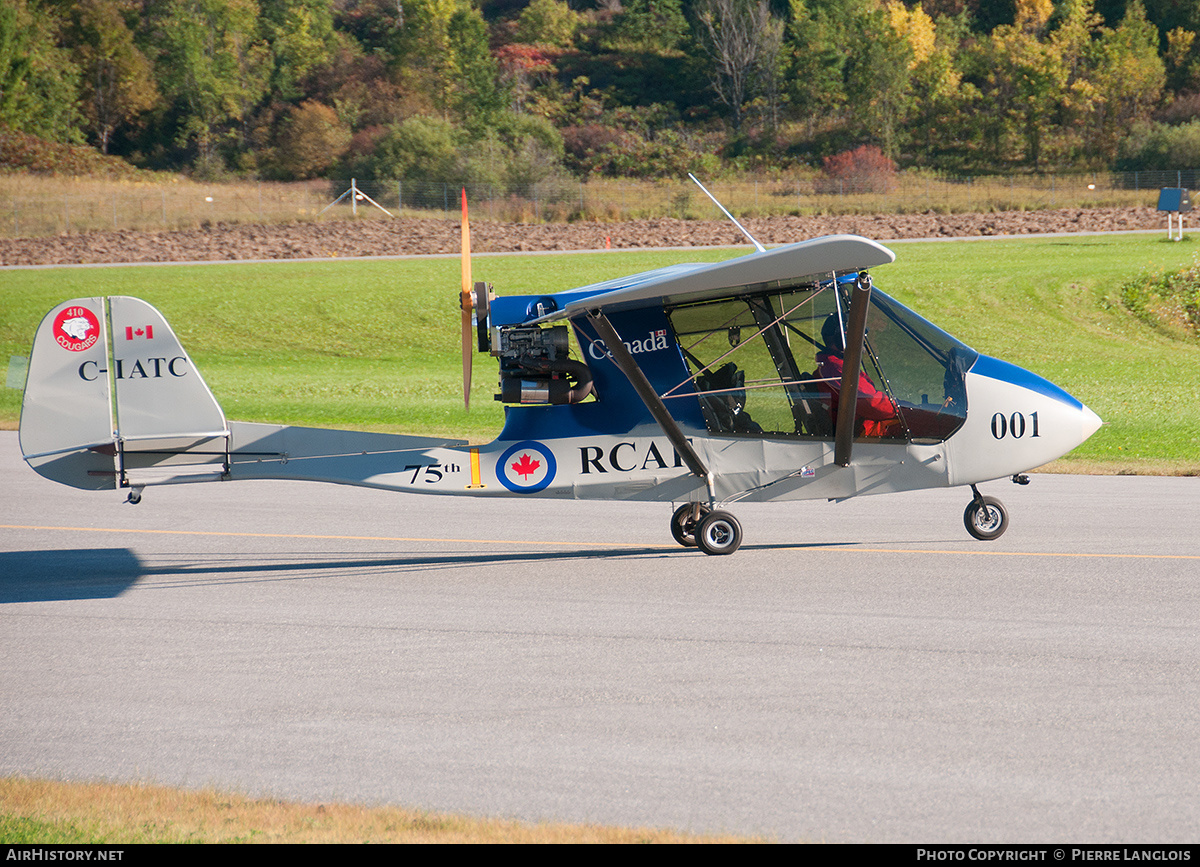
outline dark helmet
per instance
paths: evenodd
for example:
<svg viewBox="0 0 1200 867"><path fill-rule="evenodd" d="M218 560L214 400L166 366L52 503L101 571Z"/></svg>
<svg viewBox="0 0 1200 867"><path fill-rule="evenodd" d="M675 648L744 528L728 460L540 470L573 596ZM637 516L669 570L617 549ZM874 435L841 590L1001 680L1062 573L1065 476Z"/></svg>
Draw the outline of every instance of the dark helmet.
<svg viewBox="0 0 1200 867"><path fill-rule="evenodd" d="M840 354L844 352L844 339L838 315L836 311L827 316L822 326L822 342L827 353Z"/></svg>

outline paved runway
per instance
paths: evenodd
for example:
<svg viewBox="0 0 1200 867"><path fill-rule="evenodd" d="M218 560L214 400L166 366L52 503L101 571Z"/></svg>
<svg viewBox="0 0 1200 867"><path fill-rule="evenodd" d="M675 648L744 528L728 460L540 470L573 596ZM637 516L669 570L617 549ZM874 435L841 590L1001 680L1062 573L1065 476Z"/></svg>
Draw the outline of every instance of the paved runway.
<svg viewBox="0 0 1200 867"><path fill-rule="evenodd" d="M965 491L924 492L846 502L737 506L747 539L737 555L715 559L671 544L666 505L453 500L299 483L259 482L148 489L141 506L123 505L120 493L82 493L43 481L24 466L11 431L0 441L0 772L228 788L289 798L385 803L482 815L761 834L784 840L896 842L1195 842L1200 835L1200 479L1034 476L1030 486L985 485L1008 505L1012 527L997 543L976 543L961 526Z"/></svg>

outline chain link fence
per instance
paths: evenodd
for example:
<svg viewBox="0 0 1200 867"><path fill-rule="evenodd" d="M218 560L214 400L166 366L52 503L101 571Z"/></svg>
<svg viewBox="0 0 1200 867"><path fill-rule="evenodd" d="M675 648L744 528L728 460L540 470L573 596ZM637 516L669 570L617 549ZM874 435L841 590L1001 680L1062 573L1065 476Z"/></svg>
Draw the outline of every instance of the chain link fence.
<svg viewBox="0 0 1200 867"><path fill-rule="evenodd" d="M168 230L224 223L272 223L326 219L415 217L458 220L462 184L422 179L368 180L346 178L295 183L243 182L204 185L191 182L144 184L0 176L0 237L28 237L101 230ZM1154 206L1161 187L1197 188L1198 169L1172 171L961 177L921 171L838 179L822 175L705 182L711 191L736 216L1004 211L1066 208ZM581 220L615 221L652 218L721 219L716 208L691 181L643 181L598 179L585 182L567 180L545 181L522 188L466 183L472 219L530 223Z"/></svg>

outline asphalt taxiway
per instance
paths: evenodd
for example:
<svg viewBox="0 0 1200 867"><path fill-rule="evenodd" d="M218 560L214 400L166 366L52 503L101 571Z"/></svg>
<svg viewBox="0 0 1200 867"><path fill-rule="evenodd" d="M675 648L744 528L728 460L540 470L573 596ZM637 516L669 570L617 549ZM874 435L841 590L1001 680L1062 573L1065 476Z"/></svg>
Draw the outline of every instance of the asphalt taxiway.
<svg viewBox="0 0 1200 867"><path fill-rule="evenodd" d="M2 432L0 453L0 773L216 787L285 798L381 803L481 815L758 834L781 840L893 842L1195 842L1200 823L1200 479L1035 475L1027 488L999 481L982 487L1008 505L1012 527L995 543L976 542L962 528L965 490L920 492L847 501L734 506L746 532L740 552L713 558L672 544L666 504L450 499L293 482L256 482L151 488L135 507L116 492L84 493L45 482L22 463L13 432Z"/></svg>

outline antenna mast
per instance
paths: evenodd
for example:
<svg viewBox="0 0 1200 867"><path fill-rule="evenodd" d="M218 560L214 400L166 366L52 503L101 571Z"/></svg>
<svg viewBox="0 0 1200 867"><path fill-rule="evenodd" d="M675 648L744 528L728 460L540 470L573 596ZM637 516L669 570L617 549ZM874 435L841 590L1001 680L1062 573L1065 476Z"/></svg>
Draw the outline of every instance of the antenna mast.
<svg viewBox="0 0 1200 867"><path fill-rule="evenodd" d="M742 233L753 245L758 252L765 252L765 247L755 239L709 191L704 186L693 174L689 172L688 176L717 206L725 215Z"/></svg>

